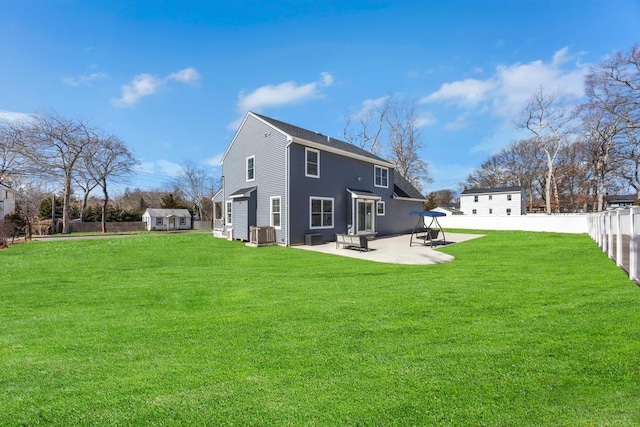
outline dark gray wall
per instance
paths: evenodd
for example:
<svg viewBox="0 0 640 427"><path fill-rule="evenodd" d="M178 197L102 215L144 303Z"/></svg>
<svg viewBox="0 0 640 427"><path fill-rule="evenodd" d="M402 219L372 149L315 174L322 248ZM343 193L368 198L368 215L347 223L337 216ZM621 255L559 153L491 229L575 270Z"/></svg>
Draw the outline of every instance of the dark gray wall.
<svg viewBox="0 0 640 427"><path fill-rule="evenodd" d="M383 188L374 186L374 164L324 151L320 151L320 178L305 177L305 147L298 144L291 144L290 151L291 196L290 200L291 216L290 232L291 244L304 243L304 237L306 233L322 234L324 241L334 241L336 233L346 233L351 223L351 199L347 189L370 191L381 197L386 206L386 215L375 217L377 235L386 235L410 232L415 225L413 219L408 213L412 210L422 210L423 202L402 201L393 199L393 172L389 169L389 188ZM310 196L334 198L334 227L330 229L310 229Z"/></svg>

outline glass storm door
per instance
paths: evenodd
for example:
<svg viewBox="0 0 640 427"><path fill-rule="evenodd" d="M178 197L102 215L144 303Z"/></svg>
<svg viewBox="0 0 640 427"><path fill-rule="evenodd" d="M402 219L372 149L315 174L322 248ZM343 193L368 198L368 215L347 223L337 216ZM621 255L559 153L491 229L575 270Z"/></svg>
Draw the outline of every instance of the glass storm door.
<svg viewBox="0 0 640 427"><path fill-rule="evenodd" d="M357 226L356 233L374 233L373 214L373 210L374 202L370 200L359 200L357 203Z"/></svg>

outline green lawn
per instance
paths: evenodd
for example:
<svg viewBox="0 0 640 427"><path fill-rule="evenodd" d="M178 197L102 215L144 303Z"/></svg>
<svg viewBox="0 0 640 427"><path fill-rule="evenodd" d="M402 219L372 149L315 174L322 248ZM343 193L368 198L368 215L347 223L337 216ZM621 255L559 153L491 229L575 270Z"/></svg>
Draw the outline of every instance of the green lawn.
<svg viewBox="0 0 640 427"><path fill-rule="evenodd" d="M640 426L640 289L585 235L513 232L486 232L486 237L441 249L457 257L453 263L428 266L387 265L281 247L252 248L206 235L173 235L26 243L0 252L0 425L349 425Z"/></svg>

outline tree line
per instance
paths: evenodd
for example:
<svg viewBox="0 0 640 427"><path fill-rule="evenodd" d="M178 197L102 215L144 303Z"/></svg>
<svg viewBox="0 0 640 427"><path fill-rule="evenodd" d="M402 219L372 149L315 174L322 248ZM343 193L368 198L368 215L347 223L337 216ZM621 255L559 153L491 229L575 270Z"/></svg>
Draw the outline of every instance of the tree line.
<svg viewBox="0 0 640 427"><path fill-rule="evenodd" d="M205 169L189 162L184 163L179 174L167 182L165 190L126 190L112 201L111 192L114 184L126 184L132 176L136 161L131 151L119 137L92 126L84 119L67 118L56 114L28 115L18 120L0 120L0 182L18 191L16 211L11 221L26 229L29 236L39 220L60 218L62 233L70 233L69 222L73 219L84 221L100 221L103 233L107 231L107 222L114 221L140 220L143 211L148 207L175 208L189 207L200 220L212 216L211 198L213 194L215 181ZM131 204L131 198L136 199L135 203Z"/></svg>
<svg viewBox="0 0 640 427"><path fill-rule="evenodd" d="M615 194L632 188L640 199L640 45L635 45L629 52L619 53L591 68L585 79L585 100L581 102L542 87L533 95L515 120L515 124L527 133L528 137L511 143L490 157L460 185L466 188L490 188L522 185L528 192L528 205L530 209L537 206L546 213L559 212L600 211L604 208L607 194Z"/></svg>

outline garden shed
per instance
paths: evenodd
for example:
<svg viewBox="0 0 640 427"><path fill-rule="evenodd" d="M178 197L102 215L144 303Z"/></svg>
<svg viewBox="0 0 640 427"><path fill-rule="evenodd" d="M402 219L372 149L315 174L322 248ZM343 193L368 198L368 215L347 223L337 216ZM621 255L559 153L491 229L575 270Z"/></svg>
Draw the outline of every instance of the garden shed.
<svg viewBox="0 0 640 427"><path fill-rule="evenodd" d="M156 230L184 230L192 228L192 216L188 209L161 209L147 208L142 216L142 219L145 224L145 229L149 231Z"/></svg>

